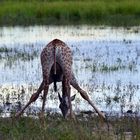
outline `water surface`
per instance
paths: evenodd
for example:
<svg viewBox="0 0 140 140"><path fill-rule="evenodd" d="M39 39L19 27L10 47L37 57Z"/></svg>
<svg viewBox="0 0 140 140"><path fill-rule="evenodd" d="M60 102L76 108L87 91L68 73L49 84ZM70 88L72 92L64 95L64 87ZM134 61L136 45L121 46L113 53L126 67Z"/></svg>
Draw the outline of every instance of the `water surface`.
<svg viewBox="0 0 140 140"><path fill-rule="evenodd" d="M140 27L124 28L117 28L93 26L32 26L28 27L0 27L0 74L1 72L0 81L0 101L1 107L5 107L7 113L7 107L4 103L12 103L14 106L18 101L23 105L28 101L32 93L35 92L42 80L42 74L40 60L40 53L47 43L56 38L63 40L71 49L73 53L73 70L76 76L78 82L81 87L86 90L93 102L95 102L100 110L109 111L120 111L124 112L129 109L135 111L139 111L139 105L140 95L139 96L140 85ZM77 94L76 98L73 104L75 110L93 110L88 103L82 99L77 91L72 88L72 95ZM57 93L54 93L51 84L47 99L46 108L54 109L54 111L58 110L58 100ZM42 102L41 97L34 103L33 103L28 111L29 112L35 108L39 110ZM58 83L59 87L59 91L61 94L61 83Z"/></svg>

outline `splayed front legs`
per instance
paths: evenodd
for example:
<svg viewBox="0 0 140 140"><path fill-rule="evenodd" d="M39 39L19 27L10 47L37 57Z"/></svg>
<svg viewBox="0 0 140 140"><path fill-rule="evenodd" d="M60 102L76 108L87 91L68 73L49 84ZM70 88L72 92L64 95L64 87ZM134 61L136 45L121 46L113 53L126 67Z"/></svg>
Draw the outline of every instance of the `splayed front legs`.
<svg viewBox="0 0 140 140"><path fill-rule="evenodd" d="M84 99L87 101L89 101L87 102L91 105L101 118L105 119L105 115L100 111L99 110L90 99L88 95L85 91L81 89L77 82L75 77L73 73L72 78L71 83L70 83L80 94L83 98Z"/></svg>
<svg viewBox="0 0 140 140"><path fill-rule="evenodd" d="M89 98L88 94L83 90L79 88L76 89L80 92L80 93L83 98L88 101L88 102L95 110L99 115L101 117L104 119L105 119L105 115L100 111L99 110Z"/></svg>
<svg viewBox="0 0 140 140"><path fill-rule="evenodd" d="M22 113L23 115L24 110L33 102L35 102L39 96L39 95L42 91L44 88L44 83L42 82L36 93L32 94L32 95L28 103L24 106L22 110L16 113L15 116L17 119Z"/></svg>

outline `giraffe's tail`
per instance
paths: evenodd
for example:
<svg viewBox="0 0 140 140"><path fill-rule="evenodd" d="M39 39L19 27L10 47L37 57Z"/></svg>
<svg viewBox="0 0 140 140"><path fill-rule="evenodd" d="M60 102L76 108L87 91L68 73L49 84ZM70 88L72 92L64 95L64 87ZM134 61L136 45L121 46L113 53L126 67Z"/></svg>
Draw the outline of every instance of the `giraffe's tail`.
<svg viewBox="0 0 140 140"><path fill-rule="evenodd" d="M57 92L57 85L55 80L54 83L54 91ZM54 75L54 77L55 77L55 76Z"/></svg>
<svg viewBox="0 0 140 140"><path fill-rule="evenodd" d="M56 93L57 89L57 83L56 85L57 80L56 69L56 47L54 43L54 72L53 76L54 84L54 90Z"/></svg>

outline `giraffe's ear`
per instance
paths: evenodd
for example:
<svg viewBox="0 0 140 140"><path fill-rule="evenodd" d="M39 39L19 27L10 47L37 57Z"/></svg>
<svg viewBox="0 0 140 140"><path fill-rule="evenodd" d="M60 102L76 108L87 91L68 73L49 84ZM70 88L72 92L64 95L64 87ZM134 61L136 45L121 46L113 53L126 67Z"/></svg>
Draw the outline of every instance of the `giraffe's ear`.
<svg viewBox="0 0 140 140"><path fill-rule="evenodd" d="M76 94L72 96L71 95L71 100L72 102L75 98Z"/></svg>
<svg viewBox="0 0 140 140"><path fill-rule="evenodd" d="M62 102L62 98L60 94L59 93L58 91L58 95L60 102Z"/></svg>

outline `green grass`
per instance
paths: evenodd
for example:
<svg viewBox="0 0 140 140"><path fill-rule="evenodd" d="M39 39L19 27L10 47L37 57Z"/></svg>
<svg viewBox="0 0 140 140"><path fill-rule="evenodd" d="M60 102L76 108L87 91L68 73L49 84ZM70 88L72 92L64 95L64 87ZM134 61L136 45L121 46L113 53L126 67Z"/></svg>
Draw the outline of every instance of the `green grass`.
<svg viewBox="0 0 140 140"><path fill-rule="evenodd" d="M26 139L31 140L54 140L92 140L96 137L93 135L92 134L92 130L89 125L91 125L94 123L89 124L86 122L76 122L68 120L64 120L61 118L55 117L54 119L53 117L45 120L45 124L43 126L41 123L38 119L34 119L30 118L26 117L28 118L22 118L18 120L6 119L0 119L0 134L3 139L8 140L6 139L17 140L22 140Z"/></svg>
<svg viewBox="0 0 140 140"><path fill-rule="evenodd" d="M0 118L0 139L5 140L27 140L25 139L32 140L84 140L129 140L130 138L134 140L139 140L140 136L140 121L138 117L122 117L116 118L118 117L110 118L109 121L108 125L100 121L98 117L89 117L77 116L77 120L75 121L69 120L65 120L58 116L52 115L54 116L48 116L45 118L45 122L46 123L42 124L39 119L35 119L27 117L21 118L17 120L10 118ZM128 134L129 131L129 136Z"/></svg>
<svg viewBox="0 0 140 140"><path fill-rule="evenodd" d="M22 1L16 0L5 0L7 1L2 1L0 4L1 5L0 12L0 25L24 25L43 24L60 25L60 24L64 25L69 24L85 24L104 25L125 26L139 25L140 23L140 4L139 0L121 0L123 1L117 0L93 0L71 1L57 0L59 1L51 0L46 0L42 1L36 0L32 0L27 2L27 0L20 0Z"/></svg>

